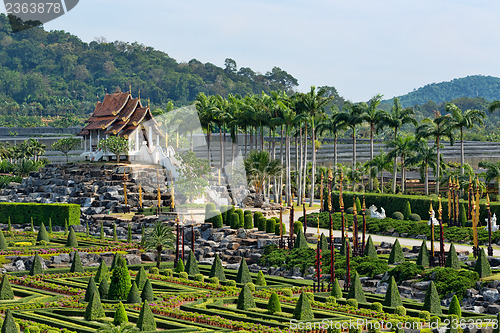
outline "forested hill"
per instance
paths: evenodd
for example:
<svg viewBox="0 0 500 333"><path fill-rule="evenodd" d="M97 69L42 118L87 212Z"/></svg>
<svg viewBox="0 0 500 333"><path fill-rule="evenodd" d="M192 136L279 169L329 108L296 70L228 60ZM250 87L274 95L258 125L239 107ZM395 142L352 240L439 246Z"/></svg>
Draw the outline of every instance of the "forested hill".
<svg viewBox="0 0 500 333"><path fill-rule="evenodd" d="M444 102L464 97L482 97L489 101L500 100L500 78L490 76L474 75L443 82L429 84L423 87L417 89L403 96L399 96L401 104L405 107L412 107L416 105L421 105L426 103L432 101L438 104ZM386 100L383 104L392 104L392 100Z"/></svg>
<svg viewBox="0 0 500 333"><path fill-rule="evenodd" d="M119 89L126 90L131 86L135 97L140 89L143 99L149 98L154 108L166 108L169 103L179 106L188 104L195 100L198 93L227 95L269 92L273 90L289 90L298 85L297 80L285 71L277 67L264 74L257 73L249 68L238 68L234 60L226 58L225 69L193 59L186 63L180 63L165 53L137 43L96 41L85 43L75 36L63 31L48 32L41 28L36 28L12 34L6 15L0 14L0 125L4 125L8 116L18 115L17 121L27 120L40 123L34 116L52 117L58 115L71 115L81 117L91 112L97 100L101 100L106 92L112 93ZM39 124L20 124L26 126Z"/></svg>

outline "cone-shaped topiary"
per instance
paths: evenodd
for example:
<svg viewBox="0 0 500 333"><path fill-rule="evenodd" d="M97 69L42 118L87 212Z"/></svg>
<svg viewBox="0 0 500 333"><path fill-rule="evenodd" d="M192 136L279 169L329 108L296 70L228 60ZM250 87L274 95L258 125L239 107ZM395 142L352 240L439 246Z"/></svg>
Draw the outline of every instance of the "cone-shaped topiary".
<svg viewBox="0 0 500 333"><path fill-rule="evenodd" d="M139 271L136 277L135 282L137 286L138 289L141 290L143 289L147 279L148 279L144 268L145 267L141 266Z"/></svg>
<svg viewBox="0 0 500 333"><path fill-rule="evenodd" d="M322 232L320 239L320 246L321 250L323 253L327 251L329 251L329 243L325 235Z"/></svg>
<svg viewBox="0 0 500 333"><path fill-rule="evenodd" d="M456 295L455 294L452 298L452 299L449 306L448 315L449 315L453 314L458 316L460 319L461 315L461 310L459 301Z"/></svg>
<svg viewBox="0 0 500 333"><path fill-rule="evenodd" d="M467 221L467 217L465 205L461 204L460 203L459 220L459 224L464 227Z"/></svg>
<svg viewBox="0 0 500 333"><path fill-rule="evenodd" d="M75 232L73 228L70 228L66 243L66 247L78 247L78 243L77 238Z"/></svg>
<svg viewBox="0 0 500 333"><path fill-rule="evenodd" d="M116 223L113 223L113 241L117 242L118 240L117 234Z"/></svg>
<svg viewBox="0 0 500 333"><path fill-rule="evenodd" d="M13 231L12 230L11 219L9 215L8 220L8 226L7 230L9 233Z"/></svg>
<svg viewBox="0 0 500 333"><path fill-rule="evenodd" d="M295 239L294 247L295 249L302 248L306 248L309 246L305 237L302 229L299 229L296 240Z"/></svg>
<svg viewBox="0 0 500 333"><path fill-rule="evenodd" d="M425 267L429 267L429 252L426 243L426 242L424 239L420 248L418 256L416 262L416 264Z"/></svg>
<svg viewBox="0 0 500 333"><path fill-rule="evenodd" d="M267 309L269 312L269 313L273 314L276 312L281 312L281 307L278 295L277 296L276 292L272 292L267 305Z"/></svg>
<svg viewBox="0 0 500 333"><path fill-rule="evenodd" d="M254 227L253 222L253 218L251 214L247 214L245 215L244 216L244 228L247 229L253 229Z"/></svg>
<svg viewBox="0 0 500 333"><path fill-rule="evenodd" d="M109 275L109 271L107 266L103 259L101 261L97 271L96 272L94 279L96 283L100 283L103 279L108 279Z"/></svg>
<svg viewBox="0 0 500 333"><path fill-rule="evenodd" d="M256 306L252 293L250 289L247 284L245 284L242 289L239 295L237 302L237 309L243 310L247 310L251 308L255 308Z"/></svg>
<svg viewBox="0 0 500 333"><path fill-rule="evenodd" d="M267 283L265 279L264 275L262 271L259 271L257 276L255 284L259 286L267 286Z"/></svg>
<svg viewBox="0 0 500 333"><path fill-rule="evenodd" d="M75 251L72 263L70 270L71 273L80 272L84 272L84 270L79 253L77 252L79 251Z"/></svg>
<svg viewBox="0 0 500 333"><path fill-rule="evenodd" d="M432 314L434 314L441 315L442 313L439 296L437 290L433 281L431 281L426 293L422 310L424 310L428 311Z"/></svg>
<svg viewBox="0 0 500 333"><path fill-rule="evenodd" d="M343 296L342 290L341 290L338 279L336 278L335 277L331 291L331 296L335 297L337 299L342 298Z"/></svg>
<svg viewBox="0 0 500 333"><path fill-rule="evenodd" d="M131 280L128 269L125 259L119 256L115 267L112 273L110 288L108 296L108 299L113 300L125 300L131 287Z"/></svg>
<svg viewBox="0 0 500 333"><path fill-rule="evenodd" d="M220 280L218 281L225 281L226 279L222 263L218 254L216 254L215 258L211 267L211 269L209 275L210 278L215 277L216 277Z"/></svg>
<svg viewBox="0 0 500 333"><path fill-rule="evenodd" d="M6 250L8 247L8 245L4 236L3 231L0 231L0 250Z"/></svg>
<svg viewBox="0 0 500 333"><path fill-rule="evenodd" d="M403 252L398 239L396 239L391 250L390 255L388 261L389 264L401 263L405 260Z"/></svg>
<svg viewBox="0 0 500 333"><path fill-rule="evenodd" d="M120 257L121 257L120 253L116 252L115 252L111 266L111 272L114 269L119 258Z"/></svg>
<svg viewBox="0 0 500 333"><path fill-rule="evenodd" d="M34 229L33 217L31 217L30 231L32 232L36 231Z"/></svg>
<svg viewBox="0 0 500 333"><path fill-rule="evenodd" d="M189 273L187 274L192 276L200 273L195 256L192 250L191 250L188 256L185 267L185 272Z"/></svg>
<svg viewBox="0 0 500 333"><path fill-rule="evenodd" d="M42 221L40 228L38 232L36 241L38 242L43 241L49 242L49 237L43 222Z"/></svg>
<svg viewBox="0 0 500 333"><path fill-rule="evenodd" d="M143 302L142 306L137 322L137 327L141 331L156 331L156 323L152 312L148 303L147 302Z"/></svg>
<svg viewBox="0 0 500 333"><path fill-rule="evenodd" d="M346 253L346 249L349 248L349 252L352 256L352 251L350 245L349 247L347 246L351 244L348 244L348 239L344 238L342 238L342 244L339 251L340 255L346 256L344 255L348 254Z"/></svg>
<svg viewBox="0 0 500 333"><path fill-rule="evenodd" d="M296 304L296 306L293 312L293 318L299 320L310 320L314 319L314 315L308 297L304 294L306 293L302 292Z"/></svg>
<svg viewBox="0 0 500 333"><path fill-rule="evenodd" d="M4 321L0 332L3 333L19 333L19 329L15 322L10 309L6 309Z"/></svg>
<svg viewBox="0 0 500 333"><path fill-rule="evenodd" d="M35 254L32 265L30 270L30 274L28 274L32 276L36 275L44 273L43 272L42 265L41 261L42 259L38 254Z"/></svg>
<svg viewBox="0 0 500 333"><path fill-rule="evenodd" d="M395 307L403 305L402 302L394 276L391 276L391 277L385 296L385 300L384 298L383 304L390 307Z"/></svg>
<svg viewBox="0 0 500 333"><path fill-rule="evenodd" d="M98 290L93 277L90 277L88 283L84 299L85 302L89 302L91 297L93 293L98 291Z"/></svg>
<svg viewBox="0 0 500 333"><path fill-rule="evenodd" d="M144 287L141 294L141 300L144 301L148 301L150 302L154 300L154 295L152 285L150 280L148 279L147 279L144 285Z"/></svg>
<svg viewBox="0 0 500 333"><path fill-rule="evenodd" d="M101 221L100 226L100 239L103 240L104 240L105 236L104 231L103 224Z"/></svg>
<svg viewBox="0 0 500 333"><path fill-rule="evenodd" d="M378 258L376 249L373 243L371 236L369 236L365 247L365 251L364 255L367 257L376 258Z"/></svg>
<svg viewBox="0 0 500 333"><path fill-rule="evenodd" d="M2 280L0 284L0 300L10 300L14 299L14 295L10 285L9 279L6 273L4 273Z"/></svg>
<svg viewBox="0 0 500 333"><path fill-rule="evenodd" d="M182 260L178 260L178 262L174 270L176 273L180 273L185 271L185 267L183 262Z"/></svg>
<svg viewBox="0 0 500 333"><path fill-rule="evenodd" d="M122 303L123 302L119 302L118 306L116 309L113 321L113 325L118 326L119 326L124 323L128 323L128 317L126 313L125 309Z"/></svg>
<svg viewBox="0 0 500 333"><path fill-rule="evenodd" d="M109 290L109 283L107 278L103 278L100 283L98 289L101 299L106 299L108 298Z"/></svg>
<svg viewBox="0 0 500 333"><path fill-rule="evenodd" d="M67 219L65 219L64 224L64 235L68 235L68 223Z"/></svg>
<svg viewBox="0 0 500 333"><path fill-rule="evenodd" d="M453 243L451 243L449 251L446 259L445 266L446 267L452 268L455 269L460 269L461 267L459 259Z"/></svg>
<svg viewBox="0 0 500 333"><path fill-rule="evenodd" d="M353 278L352 276L352 281L347 298L350 299L355 299L359 302L366 302L366 298L363 290L359 275L355 272Z"/></svg>
<svg viewBox="0 0 500 333"><path fill-rule="evenodd" d="M53 231L52 226L52 220L53 219L49 218L49 231L48 229L49 234L52 234Z"/></svg>
<svg viewBox="0 0 500 333"><path fill-rule="evenodd" d="M478 258L475 265L474 270L478 273L480 278L491 276L491 270L490 265L483 248L481 248Z"/></svg>
<svg viewBox="0 0 500 333"><path fill-rule="evenodd" d="M244 258L243 257L237 274L236 281L237 282L242 284L251 283L253 282L251 276L246 262Z"/></svg>
<svg viewBox="0 0 500 333"><path fill-rule="evenodd" d="M132 304L141 302L141 297L139 293L138 289L135 282L132 282L132 284L127 297L127 303L131 303Z"/></svg>
<svg viewBox="0 0 500 333"><path fill-rule="evenodd" d="M131 225L129 222L128 226L127 237L127 241L128 243L132 243L132 234Z"/></svg>
<svg viewBox="0 0 500 333"><path fill-rule="evenodd" d="M405 220L409 220L411 214L412 214L411 210L411 206L409 201L406 201L405 206L403 210L404 221Z"/></svg>
<svg viewBox="0 0 500 333"><path fill-rule="evenodd" d="M87 321L92 321L96 320L105 316L105 313L100 300L99 294L96 292L94 292L91 297L84 314L84 319Z"/></svg>

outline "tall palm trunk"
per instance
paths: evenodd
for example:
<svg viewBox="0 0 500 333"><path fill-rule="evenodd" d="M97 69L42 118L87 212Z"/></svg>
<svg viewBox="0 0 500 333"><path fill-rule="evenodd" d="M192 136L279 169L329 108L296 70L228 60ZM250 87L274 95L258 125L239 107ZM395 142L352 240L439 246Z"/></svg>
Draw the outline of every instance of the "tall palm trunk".
<svg viewBox="0 0 500 333"><path fill-rule="evenodd" d="M299 136L295 135L295 175L294 180L295 178L296 190L296 194L297 192L298 185L299 179L299 156L298 137ZM297 204L298 202L298 197L297 199Z"/></svg>
<svg viewBox="0 0 500 333"><path fill-rule="evenodd" d="M219 126L219 132L220 150L220 168L221 172L223 171L224 167L224 150L223 141L222 126Z"/></svg>
<svg viewBox="0 0 500 333"><path fill-rule="evenodd" d="M302 197L303 201L305 200L306 196L306 186L307 168L308 148L307 126L307 122L305 125L304 142L305 140L304 155L304 162L303 175L302 179L303 183L302 189L303 191Z"/></svg>
<svg viewBox="0 0 500 333"><path fill-rule="evenodd" d="M405 191L406 180L405 177L405 156L403 155L401 155L401 161L402 165L401 174L401 193L404 193Z"/></svg>
<svg viewBox="0 0 500 333"><path fill-rule="evenodd" d="M286 184L285 188L286 194L286 200L288 205L292 204L291 203L291 175L290 171L291 164L290 157L290 139L288 125L285 131L285 132L286 138L285 136L285 140L286 168L287 172L286 173Z"/></svg>
<svg viewBox="0 0 500 333"><path fill-rule="evenodd" d="M373 134L374 128L373 124L371 124L370 135L370 161L373 160L374 156L374 141ZM369 172L369 187L370 191L373 191L373 181L371 172ZM371 171L371 166L370 169Z"/></svg>
<svg viewBox="0 0 500 333"><path fill-rule="evenodd" d="M393 175L392 191L394 195L396 192L397 172L397 156L394 156L394 160ZM397 138L397 136L398 130L396 126L395 131L395 135L394 140L398 139Z"/></svg>
<svg viewBox="0 0 500 333"><path fill-rule="evenodd" d="M284 155L284 144L283 140L284 134L284 130L283 125L281 125L280 136L280 161L283 166L285 156ZM280 203L282 199L283 179L283 175L280 175L279 186L279 193Z"/></svg>
<svg viewBox="0 0 500 333"><path fill-rule="evenodd" d="M244 151L246 157L247 155L247 144L248 146L247 138L248 140L248 135L246 127L245 126L244 133L244 144L245 146Z"/></svg>
<svg viewBox="0 0 500 333"><path fill-rule="evenodd" d="M264 148L264 128L262 125L260 129L261 135L261 149L263 152Z"/></svg>
<svg viewBox="0 0 500 333"><path fill-rule="evenodd" d="M426 162L424 167L425 173L425 195L427 196L429 194L428 177L428 163Z"/></svg>
<svg viewBox="0 0 500 333"><path fill-rule="evenodd" d="M337 170L338 157L337 152L337 148L338 134L336 133L334 133L334 172L338 171Z"/></svg>
<svg viewBox="0 0 500 333"><path fill-rule="evenodd" d="M309 206L312 207L314 203L315 187L315 181L316 161L316 154L315 139L315 135L314 116L312 119L311 133L312 131L312 167L311 184L311 188L310 201Z"/></svg>
<svg viewBox="0 0 500 333"><path fill-rule="evenodd" d="M211 160L211 151L210 147L211 133L210 125L208 125L207 128L207 143L208 155L208 159L209 167L213 166L212 165Z"/></svg>
<svg viewBox="0 0 500 333"><path fill-rule="evenodd" d="M302 180L303 160L303 139L302 128L300 125L299 131L300 151L299 168L298 172L298 176L297 187L298 187L297 194L297 205L301 205L303 200L302 195L303 192L302 187Z"/></svg>
<svg viewBox="0 0 500 333"><path fill-rule="evenodd" d="M460 131L461 149L461 175L464 175L464 148L463 133L463 129L464 128L460 127Z"/></svg>
<svg viewBox="0 0 500 333"><path fill-rule="evenodd" d="M436 194L439 195L439 190L440 168L440 138L438 135L436 139L437 149L437 158L436 177Z"/></svg>
<svg viewBox="0 0 500 333"><path fill-rule="evenodd" d="M356 164L356 132L355 127L352 128L353 132L352 134L353 144L353 158L352 175L353 181L354 179Z"/></svg>
<svg viewBox="0 0 500 333"><path fill-rule="evenodd" d="M382 169L381 173L380 171L381 183L381 192L383 195L384 191L384 179L383 172L384 170Z"/></svg>

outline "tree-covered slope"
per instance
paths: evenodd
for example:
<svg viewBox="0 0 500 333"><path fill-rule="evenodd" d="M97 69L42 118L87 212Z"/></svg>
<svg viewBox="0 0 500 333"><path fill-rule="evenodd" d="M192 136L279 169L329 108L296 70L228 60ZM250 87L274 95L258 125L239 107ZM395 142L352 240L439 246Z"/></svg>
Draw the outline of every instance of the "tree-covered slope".
<svg viewBox="0 0 500 333"><path fill-rule="evenodd" d="M59 115L81 117L88 115L93 109L97 100L101 100L106 92L112 93L118 89L128 90L130 84L136 97L140 89L143 99L150 98L153 108L167 108L168 104L173 102L176 106L186 105L194 101L198 93L227 95L269 92L273 90L290 90L298 84L294 77L277 67L264 74L257 73L249 68L238 68L234 60L226 59L225 68L221 68L209 63L203 63L195 59L185 63L179 63L165 53L138 43L96 41L85 43L75 36L63 31L46 31L42 28L35 28L13 34L6 15L0 14L0 124L4 125L8 117L17 116L17 122L23 119L35 122L41 122L40 117L53 117Z"/></svg>

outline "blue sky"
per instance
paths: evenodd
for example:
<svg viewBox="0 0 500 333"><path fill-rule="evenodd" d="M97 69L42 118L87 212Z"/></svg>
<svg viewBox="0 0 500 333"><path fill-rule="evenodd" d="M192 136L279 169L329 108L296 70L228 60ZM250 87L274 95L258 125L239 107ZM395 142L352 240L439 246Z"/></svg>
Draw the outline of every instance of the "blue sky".
<svg viewBox="0 0 500 333"><path fill-rule="evenodd" d="M426 84L477 74L500 76L499 38L500 1L466 0L353 0L347 1L307 0L176 0L80 0L79 5L66 15L47 24L46 29L64 29L89 42L100 36L110 40L137 41L165 52L181 63L194 59L223 66L225 58L233 58L239 67L248 67L263 73L277 66L298 78L300 91L307 91L310 85L334 85L341 95L353 101L367 100L379 92L387 98L403 94Z"/></svg>

